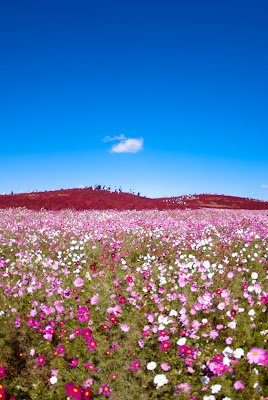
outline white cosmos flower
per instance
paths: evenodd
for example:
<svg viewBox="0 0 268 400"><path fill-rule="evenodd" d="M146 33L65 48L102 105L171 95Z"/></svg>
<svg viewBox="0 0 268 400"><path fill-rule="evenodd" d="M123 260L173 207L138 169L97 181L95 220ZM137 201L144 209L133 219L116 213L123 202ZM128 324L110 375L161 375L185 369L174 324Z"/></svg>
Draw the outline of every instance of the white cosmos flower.
<svg viewBox="0 0 268 400"><path fill-rule="evenodd" d="M202 382L200 383L208 384L210 379L208 376L205 376L201 377L200 381Z"/></svg>
<svg viewBox="0 0 268 400"><path fill-rule="evenodd" d="M230 361L231 361L229 357L225 356L223 359L223 364L229 366L230 365Z"/></svg>
<svg viewBox="0 0 268 400"><path fill-rule="evenodd" d="M233 321L229 323L228 324L227 326L232 329L235 329L236 327L236 321Z"/></svg>
<svg viewBox="0 0 268 400"><path fill-rule="evenodd" d="M240 359L244 354L244 350L241 348L236 348L238 349L234 350L233 355L234 357Z"/></svg>
<svg viewBox="0 0 268 400"><path fill-rule="evenodd" d="M233 353L233 351L228 345L222 352L224 356L232 355Z"/></svg>
<svg viewBox="0 0 268 400"><path fill-rule="evenodd" d="M174 321L172 319L170 316L168 316L163 319L163 324L167 325L168 324Z"/></svg>
<svg viewBox="0 0 268 400"><path fill-rule="evenodd" d="M255 315L255 313L254 309L251 309L248 313L248 315L253 316Z"/></svg>
<svg viewBox="0 0 268 400"><path fill-rule="evenodd" d="M187 340L185 337L183 337L181 338L177 341L177 344L180 346L186 345L185 344Z"/></svg>
<svg viewBox="0 0 268 400"><path fill-rule="evenodd" d="M58 378L56 376L52 376L50 379L50 383L52 384L56 384L58 382Z"/></svg>
<svg viewBox="0 0 268 400"><path fill-rule="evenodd" d="M251 274L251 278L254 280L258 279L258 273L254 272Z"/></svg>
<svg viewBox="0 0 268 400"><path fill-rule="evenodd" d="M149 370L154 370L156 368L157 364L153 361L148 363L146 368Z"/></svg>
<svg viewBox="0 0 268 400"><path fill-rule="evenodd" d="M168 378L167 380L166 375L162 374L159 374L155 376L153 382L158 386L155 388L159 389L158 388L168 383Z"/></svg>
<svg viewBox="0 0 268 400"><path fill-rule="evenodd" d="M216 384L212 386L211 387L211 392L214 393L212 394L217 393L221 390L222 386L220 384Z"/></svg>

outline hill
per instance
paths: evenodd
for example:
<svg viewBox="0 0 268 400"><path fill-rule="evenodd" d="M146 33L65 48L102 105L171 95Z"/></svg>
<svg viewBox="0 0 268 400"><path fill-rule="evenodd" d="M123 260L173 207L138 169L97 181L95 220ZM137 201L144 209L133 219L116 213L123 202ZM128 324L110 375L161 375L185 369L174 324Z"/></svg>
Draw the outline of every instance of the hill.
<svg viewBox="0 0 268 400"><path fill-rule="evenodd" d="M126 193L107 192L101 190L79 189L69 189L65 190L60 190L28 193L4 195L0 195L0 209L15 207L25 207L29 209L38 210L42 209L51 210L71 209L80 210L85 210L89 209L96 210L105 210L109 209L126 210L158 209L161 210L171 209L200 208L215 208L238 209L261 210L268 210L268 202L253 199L230 196L210 194L201 194L189 195L167 198L157 198L153 199Z"/></svg>

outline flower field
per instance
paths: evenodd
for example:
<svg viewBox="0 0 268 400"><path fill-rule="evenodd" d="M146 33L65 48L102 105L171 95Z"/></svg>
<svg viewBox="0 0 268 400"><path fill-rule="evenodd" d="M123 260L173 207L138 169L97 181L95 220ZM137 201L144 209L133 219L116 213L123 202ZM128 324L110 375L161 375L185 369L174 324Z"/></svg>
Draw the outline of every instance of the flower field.
<svg viewBox="0 0 268 400"><path fill-rule="evenodd" d="M0 399L32 400L101 399L121 400L150 399L212 400L265 399L268 394L268 222L267 211L226 210L218 209L177 210L81 211L70 210L52 211L37 211L20 208L7 208L0 211Z"/></svg>

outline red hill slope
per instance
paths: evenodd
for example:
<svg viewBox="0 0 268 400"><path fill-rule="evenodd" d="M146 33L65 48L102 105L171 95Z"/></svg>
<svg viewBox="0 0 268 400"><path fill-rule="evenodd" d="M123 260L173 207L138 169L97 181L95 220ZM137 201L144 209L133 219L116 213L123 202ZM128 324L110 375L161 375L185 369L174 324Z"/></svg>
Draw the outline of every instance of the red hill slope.
<svg viewBox="0 0 268 400"><path fill-rule="evenodd" d="M263 210L268 210L268 202L245 198L220 195L211 195L205 194L181 196L177 197L152 199L125 193L106 192L101 190L77 189L69 189L67 190L62 190L6 195L0 195L0 208L21 207L25 207L29 209L40 210L40 209L53 210L67 209L84 210L90 209L97 210L115 209L120 210L128 210L157 209L161 210L170 209L201 208L207 207L212 208L240 209Z"/></svg>

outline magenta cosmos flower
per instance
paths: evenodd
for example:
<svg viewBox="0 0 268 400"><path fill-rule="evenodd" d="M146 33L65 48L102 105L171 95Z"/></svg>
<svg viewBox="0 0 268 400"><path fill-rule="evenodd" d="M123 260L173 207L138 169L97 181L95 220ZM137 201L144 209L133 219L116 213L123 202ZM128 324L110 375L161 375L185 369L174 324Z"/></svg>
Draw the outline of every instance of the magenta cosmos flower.
<svg viewBox="0 0 268 400"><path fill-rule="evenodd" d="M92 351L95 350L97 346L97 341L92 339L93 340L91 340L87 342L87 346L91 352Z"/></svg>
<svg viewBox="0 0 268 400"><path fill-rule="evenodd" d="M111 316L110 315L109 320L112 324L117 325L118 323L117 317L115 316Z"/></svg>
<svg viewBox="0 0 268 400"><path fill-rule="evenodd" d="M89 400L93 397L91 397L93 393L90 389L90 387L86 386L88 387L85 387L84 395L83 396L83 400Z"/></svg>
<svg viewBox="0 0 268 400"><path fill-rule="evenodd" d="M0 381L0 391L1 399L5 399L6 398L5 393L5 388L1 383Z"/></svg>
<svg viewBox="0 0 268 400"><path fill-rule="evenodd" d="M160 346L160 350L164 351L168 351L171 347L171 343L167 341L163 342L162 344L160 344L159 348Z"/></svg>
<svg viewBox="0 0 268 400"><path fill-rule="evenodd" d="M85 362L84 366L92 371L98 371L98 367L97 369L94 364L86 363Z"/></svg>
<svg viewBox="0 0 268 400"><path fill-rule="evenodd" d="M45 356L43 355L39 355L36 359L37 366L42 365L42 367L45 363Z"/></svg>
<svg viewBox="0 0 268 400"><path fill-rule="evenodd" d="M135 359L133 363L132 362L130 369L131 367L132 372L133 371L137 369L140 369L140 364L139 360Z"/></svg>
<svg viewBox="0 0 268 400"><path fill-rule="evenodd" d="M99 388L99 394L101 394L101 392L104 396L109 397L110 394L112 390L111 389L109 385L105 384L103 385Z"/></svg>
<svg viewBox="0 0 268 400"><path fill-rule="evenodd" d="M74 367L78 365L78 360L71 358L69 361L70 366Z"/></svg>
<svg viewBox="0 0 268 400"><path fill-rule="evenodd" d="M67 396L71 396L74 400L75 399L81 400L82 399L82 395L83 389L80 385L77 389L77 386L76 388L73 382L69 382L71 383L66 384L65 388Z"/></svg>
<svg viewBox="0 0 268 400"><path fill-rule="evenodd" d="M87 339L91 338L92 330L89 328L84 328L81 333L81 335Z"/></svg>
<svg viewBox="0 0 268 400"><path fill-rule="evenodd" d="M84 282L82 278L78 277L74 280L74 281L73 283L75 287L80 287L84 285Z"/></svg>
<svg viewBox="0 0 268 400"><path fill-rule="evenodd" d="M253 347L249 352L247 355L247 359L250 364L255 363L257 364L258 363L262 362L263 359L267 358L267 354L265 350L261 348Z"/></svg>
<svg viewBox="0 0 268 400"><path fill-rule="evenodd" d="M6 376L6 372L4 367L0 366L0 376L1 378Z"/></svg>

